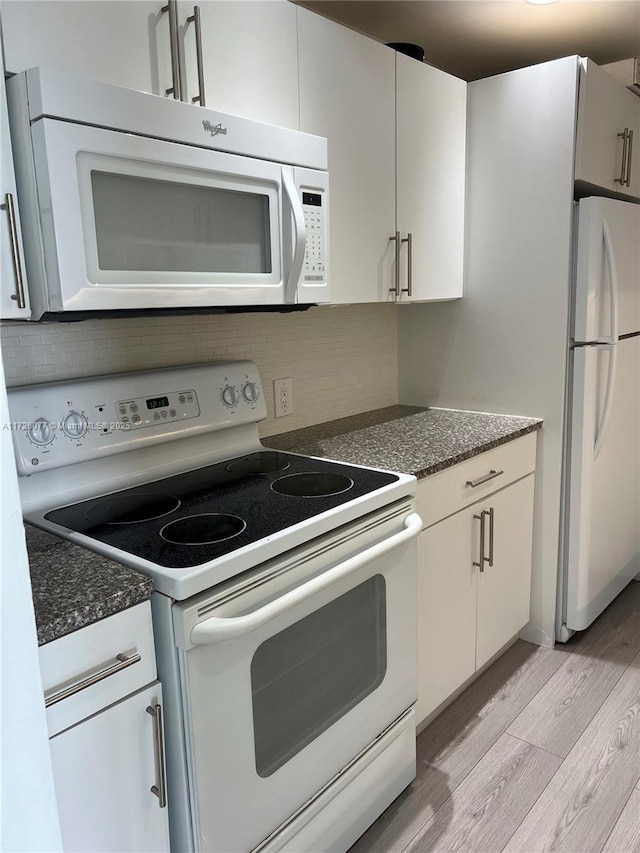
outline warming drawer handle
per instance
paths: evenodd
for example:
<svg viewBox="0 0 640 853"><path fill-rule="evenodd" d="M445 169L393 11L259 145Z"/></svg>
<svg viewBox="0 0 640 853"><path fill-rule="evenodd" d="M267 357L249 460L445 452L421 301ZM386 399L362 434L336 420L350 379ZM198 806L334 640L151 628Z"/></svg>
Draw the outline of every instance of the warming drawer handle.
<svg viewBox="0 0 640 853"><path fill-rule="evenodd" d="M418 536L422 529L422 521L418 513L411 513L405 520L402 531L350 558L250 614L236 617L210 617L195 626L191 631L190 640L195 645L203 645L222 642L250 633L314 595L322 591L380 557Z"/></svg>
<svg viewBox="0 0 640 853"><path fill-rule="evenodd" d="M45 693L45 707L49 707L119 672L128 667L141 661L141 656L138 652L128 656L123 653L116 655L117 662L106 667L102 667L97 671L63 690L48 696Z"/></svg>
<svg viewBox="0 0 640 853"><path fill-rule="evenodd" d="M466 481L466 485L472 488L474 488L487 482L495 478L504 474L504 470L496 470L492 469L486 474L474 480L470 480Z"/></svg>

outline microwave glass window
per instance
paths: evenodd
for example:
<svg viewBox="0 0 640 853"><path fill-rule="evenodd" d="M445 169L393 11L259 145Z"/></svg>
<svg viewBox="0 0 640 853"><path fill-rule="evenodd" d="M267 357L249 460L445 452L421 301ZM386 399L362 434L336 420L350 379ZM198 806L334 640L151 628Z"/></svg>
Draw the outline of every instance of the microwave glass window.
<svg viewBox="0 0 640 853"><path fill-rule="evenodd" d="M272 272L269 200L268 195L186 183L166 181L108 172L92 171L91 180L99 267L104 270L246 273L266 274Z"/></svg>
<svg viewBox="0 0 640 853"><path fill-rule="evenodd" d="M251 665L251 679L256 770L259 776L267 778L376 689L383 681L387 668L385 580L382 575L376 575L262 643L255 652Z"/></svg>

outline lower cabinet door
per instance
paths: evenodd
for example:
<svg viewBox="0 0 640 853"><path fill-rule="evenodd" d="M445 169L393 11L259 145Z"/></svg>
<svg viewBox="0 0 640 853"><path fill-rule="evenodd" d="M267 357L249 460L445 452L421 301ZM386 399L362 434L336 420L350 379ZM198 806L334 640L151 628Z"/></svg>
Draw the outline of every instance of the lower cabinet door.
<svg viewBox="0 0 640 853"><path fill-rule="evenodd" d="M418 697L416 716L418 725L457 689L475 670L477 568L472 565L473 558L474 528L473 514L469 509L457 513L423 531L418 540Z"/></svg>
<svg viewBox="0 0 640 853"><path fill-rule="evenodd" d="M161 685L157 682L139 692L51 738L50 745L64 851L169 851L167 807L161 808L159 798L150 790L153 786L160 794L164 784L164 769L157 759L156 738L163 737L157 713L155 717L146 711L148 707L155 708L162 703Z"/></svg>
<svg viewBox="0 0 640 853"><path fill-rule="evenodd" d="M480 508L487 510L493 508L493 531L489 517L485 517L485 555L489 555L493 546L493 567L484 561L483 571L478 576L476 668L480 668L529 621L531 576L534 483L534 475L529 475L490 497Z"/></svg>

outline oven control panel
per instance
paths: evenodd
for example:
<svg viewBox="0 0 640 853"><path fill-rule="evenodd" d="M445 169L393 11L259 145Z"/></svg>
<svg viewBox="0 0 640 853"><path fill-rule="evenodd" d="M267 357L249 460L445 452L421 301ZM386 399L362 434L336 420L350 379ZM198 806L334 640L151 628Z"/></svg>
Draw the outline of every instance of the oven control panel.
<svg viewBox="0 0 640 853"><path fill-rule="evenodd" d="M165 421L169 422L183 420L198 417L200 413L197 392L193 389L185 389L151 397L145 396L116 401L116 417L121 424L128 424L133 429L156 426Z"/></svg>
<svg viewBox="0 0 640 853"><path fill-rule="evenodd" d="M257 442L257 423L267 416L259 373L251 361L234 361L95 377L8 389L11 427L19 475L25 475L82 462L93 461L130 450L145 449L180 439L189 439L202 433L219 433L215 446L223 450L225 441L233 442L233 427L254 424ZM163 457L174 453L182 455L188 448L168 446L160 450ZM213 438L206 436L206 447L214 449Z"/></svg>

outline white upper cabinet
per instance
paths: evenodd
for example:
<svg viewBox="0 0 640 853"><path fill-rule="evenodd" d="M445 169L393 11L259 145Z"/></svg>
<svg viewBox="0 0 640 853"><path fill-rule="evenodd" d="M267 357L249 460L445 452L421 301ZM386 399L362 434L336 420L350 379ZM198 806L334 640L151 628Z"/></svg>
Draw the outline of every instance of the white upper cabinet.
<svg viewBox="0 0 640 853"><path fill-rule="evenodd" d="M286 0L257 0L253 2L239 2L235 0L199 0L201 26L202 58L206 106L219 111L243 116L258 121L299 129L298 66L296 6ZM190 101L199 94L196 27L193 6L181 1L179 5L179 15L185 86L183 100Z"/></svg>
<svg viewBox="0 0 640 853"><path fill-rule="evenodd" d="M329 148L332 302L343 303L450 299L462 296L465 172L466 83L306 10L298 8L301 130L327 136Z"/></svg>
<svg viewBox="0 0 640 853"><path fill-rule="evenodd" d="M449 299L462 296L463 278L465 191L466 82L399 53L396 57L397 227L402 239L401 250L400 301Z"/></svg>
<svg viewBox="0 0 640 853"><path fill-rule="evenodd" d="M299 125L296 7L285 0L262 0L253 3L236 0L202 0L198 3L200 31L198 40L194 6L181 0L175 4L175 40L172 35L170 4L145 0L3 0L2 15L7 70L14 73L39 65L75 72L106 82L163 96L174 87L174 71L181 84L181 100L192 102L204 87L206 107L296 129Z"/></svg>
<svg viewBox="0 0 640 853"><path fill-rule="evenodd" d="M3 85L0 89L0 317L4 319L17 319L28 318L31 314L24 268L24 258L19 217L19 205L17 196L7 113L5 89ZM2 58L2 46L0 42L0 66Z"/></svg>
<svg viewBox="0 0 640 853"><path fill-rule="evenodd" d="M395 233L395 58L392 50L368 38L302 8L298 8L301 130L327 137L330 185L330 230L332 303L357 303L389 300L395 249L389 238Z"/></svg>
<svg viewBox="0 0 640 853"><path fill-rule="evenodd" d="M575 179L605 189L610 193L640 198L640 98L590 60L586 60L581 72L578 105L578 119L576 149Z"/></svg>
<svg viewBox="0 0 640 853"><path fill-rule="evenodd" d="M161 95L172 85L169 15L161 13L162 2L118 0L93 0L86 2L71 0L3 0L1 10L6 70L14 74L32 67L43 66L77 73L109 83Z"/></svg>

